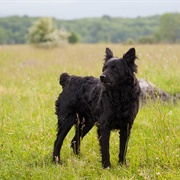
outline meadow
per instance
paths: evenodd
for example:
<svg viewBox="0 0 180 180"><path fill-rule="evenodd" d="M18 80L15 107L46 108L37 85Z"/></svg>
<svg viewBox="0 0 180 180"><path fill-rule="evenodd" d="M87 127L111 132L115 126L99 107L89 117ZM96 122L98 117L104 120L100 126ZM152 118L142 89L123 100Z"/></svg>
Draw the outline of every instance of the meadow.
<svg viewBox="0 0 180 180"><path fill-rule="evenodd" d="M70 146L70 142L73 136L74 131L73 127L64 142L61 153L62 165L57 165L52 162L52 155L53 145L56 135L56 129L57 119L54 113L54 103L61 91L61 87L59 84L59 75L66 70L70 74L74 74L82 76L91 75L98 77L101 73L102 65L106 47L110 47L116 56L120 56L128 50L131 46L116 44L107 44L83 45L79 44L77 45L69 45L53 49L37 49L27 45L5 46L0 46L0 179L5 180L33 179L42 180L58 179L63 180L114 180L118 179L125 180L180 180L180 104L153 102L141 107L133 127L127 154L128 167L122 167L118 166L119 135L116 131L111 133L110 146L112 169L102 169L99 148L97 137L96 128L95 126L86 137L82 140L81 153L78 157L74 155ZM180 92L180 45L134 45L137 51L138 58L137 62L139 69L137 77L146 79L167 92L173 94Z"/></svg>

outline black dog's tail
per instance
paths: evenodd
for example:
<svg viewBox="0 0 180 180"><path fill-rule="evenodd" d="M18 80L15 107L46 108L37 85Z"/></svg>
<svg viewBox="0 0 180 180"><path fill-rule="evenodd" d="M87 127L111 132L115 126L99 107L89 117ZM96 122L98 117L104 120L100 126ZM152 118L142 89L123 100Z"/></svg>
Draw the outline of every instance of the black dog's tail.
<svg viewBox="0 0 180 180"><path fill-rule="evenodd" d="M59 82L62 87L66 85L65 84L69 81L70 77L68 73L62 73L60 76Z"/></svg>

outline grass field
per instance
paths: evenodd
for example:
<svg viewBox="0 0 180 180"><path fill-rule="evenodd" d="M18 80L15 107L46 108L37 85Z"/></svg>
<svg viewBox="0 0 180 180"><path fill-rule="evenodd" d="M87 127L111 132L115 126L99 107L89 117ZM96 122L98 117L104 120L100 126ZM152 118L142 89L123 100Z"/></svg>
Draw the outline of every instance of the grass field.
<svg viewBox="0 0 180 180"><path fill-rule="evenodd" d="M0 46L0 153L0 179L15 180L23 179L52 180L56 179L65 180L70 179L91 180L114 180L118 179L125 180L164 180L168 179L176 180L180 179L180 105L156 103L149 104L141 108L135 121L130 140L127 155L128 167L119 167L118 164L119 139L118 132L112 132L110 146L112 169L103 170L101 166L99 148L96 131L96 127L83 139L80 156L75 156L70 148L70 141L74 133L74 129L71 130L64 142L61 154L63 165L61 166L52 163L52 155L53 145L56 134L56 125L57 121L54 111L54 102L61 91L59 83L59 76L62 72L66 71L71 74L82 75L92 75L97 77L101 74L101 70L106 46L111 48L116 56L120 56L131 47L111 44L98 44L96 45L81 45L67 46L51 50L36 49L28 46ZM180 92L180 45L135 45L139 59L137 61L139 68L138 77L146 79L167 92L172 94Z"/></svg>

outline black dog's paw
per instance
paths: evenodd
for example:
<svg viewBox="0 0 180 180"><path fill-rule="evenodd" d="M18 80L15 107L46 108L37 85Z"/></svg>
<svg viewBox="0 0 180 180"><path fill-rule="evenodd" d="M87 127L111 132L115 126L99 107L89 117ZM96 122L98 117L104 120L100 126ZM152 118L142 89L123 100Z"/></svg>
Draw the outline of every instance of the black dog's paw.
<svg viewBox="0 0 180 180"><path fill-rule="evenodd" d="M70 148L71 147L72 148L75 155L79 155L80 154L80 150L77 146L77 145L76 141L72 141L71 144Z"/></svg>
<svg viewBox="0 0 180 180"><path fill-rule="evenodd" d="M57 156L53 156L53 162L55 162L57 164L62 165L61 161L60 163L60 158Z"/></svg>
<svg viewBox="0 0 180 180"><path fill-rule="evenodd" d="M128 168L129 166L130 165L125 162L119 162L119 164L121 167L125 167Z"/></svg>
<svg viewBox="0 0 180 180"><path fill-rule="evenodd" d="M106 169L110 169L111 168L111 164L109 163L103 163L103 168Z"/></svg>

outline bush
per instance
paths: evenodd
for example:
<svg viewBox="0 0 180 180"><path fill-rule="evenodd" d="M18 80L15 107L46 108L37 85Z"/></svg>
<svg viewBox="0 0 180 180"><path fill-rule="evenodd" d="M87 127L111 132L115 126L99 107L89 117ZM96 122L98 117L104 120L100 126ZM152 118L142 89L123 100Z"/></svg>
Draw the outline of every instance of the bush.
<svg viewBox="0 0 180 180"><path fill-rule="evenodd" d="M129 38L127 38L125 42L122 44L131 45L132 45L136 43L133 39Z"/></svg>
<svg viewBox="0 0 180 180"><path fill-rule="evenodd" d="M78 43L79 42L79 38L78 35L73 32L71 32L69 37L68 38L68 42L72 44Z"/></svg>
<svg viewBox="0 0 180 180"><path fill-rule="evenodd" d="M156 43L156 39L152 36L143 36L145 37L141 37L138 41L139 44L155 44Z"/></svg>
<svg viewBox="0 0 180 180"><path fill-rule="evenodd" d="M47 48L51 47L55 47L68 42L68 38L69 34L68 32L62 29L60 30L56 29L56 28L51 18L40 18L39 20L35 22L35 23L29 30L28 39L29 43L39 47L43 47Z"/></svg>

